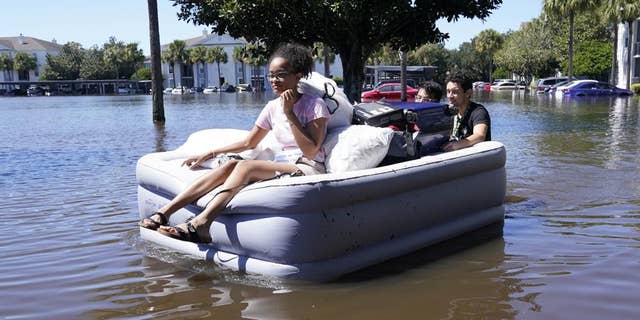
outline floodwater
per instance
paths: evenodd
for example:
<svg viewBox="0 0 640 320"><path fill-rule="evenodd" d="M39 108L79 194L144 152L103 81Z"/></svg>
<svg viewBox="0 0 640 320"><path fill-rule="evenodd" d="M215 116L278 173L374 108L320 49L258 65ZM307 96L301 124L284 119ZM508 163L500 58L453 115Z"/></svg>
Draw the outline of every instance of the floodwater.
<svg viewBox="0 0 640 320"><path fill-rule="evenodd" d="M283 281L235 273L146 243L138 237L135 168L136 160L146 153L175 149L195 130L219 127L249 128L268 97L245 93L165 97L167 125L157 128L152 122L150 96L0 98L0 319L451 319L636 319L640 311L640 98L559 99L522 93L477 93L473 98L486 106L492 115L494 139L506 144L508 182L505 225L502 236L487 237L485 232L467 235L363 270L326 284Z"/></svg>

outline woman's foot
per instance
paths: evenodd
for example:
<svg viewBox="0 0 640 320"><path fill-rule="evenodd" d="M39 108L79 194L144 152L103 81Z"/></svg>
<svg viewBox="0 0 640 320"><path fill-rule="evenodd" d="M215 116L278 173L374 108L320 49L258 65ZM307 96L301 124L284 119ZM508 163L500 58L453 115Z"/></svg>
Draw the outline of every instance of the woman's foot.
<svg viewBox="0 0 640 320"><path fill-rule="evenodd" d="M160 226L157 231L161 234L175 239L197 243L211 243L211 238L209 232L209 228L204 225L196 225L196 221L188 221L185 223L174 226Z"/></svg>
<svg viewBox="0 0 640 320"><path fill-rule="evenodd" d="M160 212L154 212L154 214L147 218L142 219L139 223L139 226L145 228L152 230L157 230L158 228L167 224L168 220L165 214Z"/></svg>

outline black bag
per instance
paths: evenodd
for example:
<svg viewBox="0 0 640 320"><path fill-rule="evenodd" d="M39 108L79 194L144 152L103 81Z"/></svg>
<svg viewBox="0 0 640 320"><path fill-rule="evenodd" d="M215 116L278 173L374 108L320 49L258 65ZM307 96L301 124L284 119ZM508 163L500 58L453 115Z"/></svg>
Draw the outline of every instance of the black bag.
<svg viewBox="0 0 640 320"><path fill-rule="evenodd" d="M377 102L361 103L354 106L353 124L364 124L376 127L403 126L406 122L405 113L403 109L398 109L388 103L381 101L375 101Z"/></svg>

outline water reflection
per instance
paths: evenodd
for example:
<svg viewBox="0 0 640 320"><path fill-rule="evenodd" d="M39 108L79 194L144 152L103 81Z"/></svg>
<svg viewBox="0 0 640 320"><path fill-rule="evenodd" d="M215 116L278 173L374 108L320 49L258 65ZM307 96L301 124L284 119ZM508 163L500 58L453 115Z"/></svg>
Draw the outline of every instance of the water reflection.
<svg viewBox="0 0 640 320"><path fill-rule="evenodd" d="M250 318L255 319L294 319L313 318L368 319L404 319L424 317L424 306L428 305L430 319L459 319L473 315L478 318L497 319L516 319L518 314L513 304L527 303L530 309L538 308L534 295L522 295L527 285L518 278L523 264L505 261L505 242L502 236L503 224L496 224L440 244L354 273L328 284L316 284L247 276L226 270L145 244L145 256L140 262L145 291L131 296L122 309L96 310L86 315L105 319L114 318L121 314L146 314L156 318L203 318L212 317L228 319ZM114 297L122 296L124 292L115 292ZM111 293L118 288L108 288Z"/></svg>
<svg viewBox="0 0 640 320"><path fill-rule="evenodd" d="M167 135L165 125L164 123L163 123L158 122L154 123L156 143L155 144L155 152L163 152L167 151L165 143L165 139Z"/></svg>

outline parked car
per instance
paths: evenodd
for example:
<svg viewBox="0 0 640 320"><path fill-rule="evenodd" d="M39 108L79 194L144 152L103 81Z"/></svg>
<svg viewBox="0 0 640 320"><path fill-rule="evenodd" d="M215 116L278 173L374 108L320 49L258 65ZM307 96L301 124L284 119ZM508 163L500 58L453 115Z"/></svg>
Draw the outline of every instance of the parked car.
<svg viewBox="0 0 640 320"><path fill-rule="evenodd" d="M472 87L474 89L478 90L482 90L484 89L486 84L488 84L487 82L479 81L475 82L473 82Z"/></svg>
<svg viewBox="0 0 640 320"><path fill-rule="evenodd" d="M563 95L568 96L603 96L618 95L629 96L634 94L629 90L616 87L606 82L595 82L589 81L587 82L582 82L563 89L562 90Z"/></svg>
<svg viewBox="0 0 640 320"><path fill-rule="evenodd" d="M163 91L164 94L171 94L174 88L170 87L169 88L165 88Z"/></svg>
<svg viewBox="0 0 640 320"><path fill-rule="evenodd" d="M491 90L513 90L524 89L524 86L518 84L514 82L498 82L491 85Z"/></svg>
<svg viewBox="0 0 640 320"><path fill-rule="evenodd" d="M572 81L564 80L566 81L562 81L550 86L546 92L551 94L555 93L558 87L562 87L570 83Z"/></svg>
<svg viewBox="0 0 640 320"><path fill-rule="evenodd" d="M392 101L399 101L401 97L401 92L402 88L400 83L386 83L377 87L370 91L362 92L361 97L363 102L380 100L384 98L385 100ZM418 90L408 85L406 86L407 96L407 100L413 101Z"/></svg>
<svg viewBox="0 0 640 320"><path fill-rule="evenodd" d="M554 85L560 82L566 81L569 79L566 77L548 77L550 78L545 78L539 79L537 83L535 88L536 92L537 93L541 94L549 91L550 86Z"/></svg>
<svg viewBox="0 0 640 320"><path fill-rule="evenodd" d="M386 79L378 81L375 85L368 84L366 84L363 88L362 92L374 90L372 89L379 87L384 84L393 83L400 83L400 79ZM414 79L407 79L406 81L407 86L409 86L413 88L418 88L418 86Z"/></svg>
<svg viewBox="0 0 640 320"><path fill-rule="evenodd" d="M581 83L590 82L599 82L596 80L586 79L582 79L580 80L576 80L561 82L555 85L550 87L548 92L557 95L562 96L563 94L562 90L579 84Z"/></svg>

